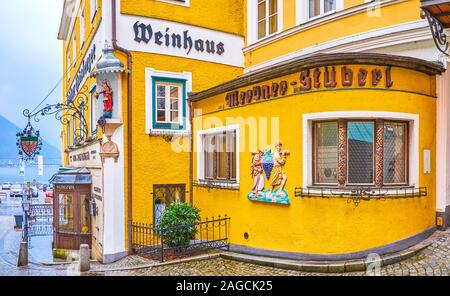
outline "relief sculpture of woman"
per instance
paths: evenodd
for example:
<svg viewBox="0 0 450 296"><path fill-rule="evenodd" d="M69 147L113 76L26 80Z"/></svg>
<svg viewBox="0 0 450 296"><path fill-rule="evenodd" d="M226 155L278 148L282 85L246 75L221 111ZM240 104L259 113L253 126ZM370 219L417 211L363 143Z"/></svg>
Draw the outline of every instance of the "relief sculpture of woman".
<svg viewBox="0 0 450 296"><path fill-rule="evenodd" d="M104 106L103 113L103 118L112 118L113 102L113 91L109 81L105 79L102 83L103 90L99 92L95 92L95 96L97 100L100 95L104 95L103 102Z"/></svg>
<svg viewBox="0 0 450 296"><path fill-rule="evenodd" d="M251 175L253 178L254 183L253 181L252 193L253 197L257 197L259 193L261 193L264 189L264 180L262 163L262 159L264 154L262 151L259 151L255 153L252 153L253 157L251 168Z"/></svg>

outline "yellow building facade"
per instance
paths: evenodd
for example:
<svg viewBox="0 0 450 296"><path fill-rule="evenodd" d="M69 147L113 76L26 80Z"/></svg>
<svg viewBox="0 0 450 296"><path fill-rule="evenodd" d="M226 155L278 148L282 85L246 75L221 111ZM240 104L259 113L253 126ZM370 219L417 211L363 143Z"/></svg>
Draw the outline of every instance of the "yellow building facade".
<svg viewBox="0 0 450 296"><path fill-rule="evenodd" d="M167 205L175 201L191 202L200 209L203 218L227 214L231 218L229 240L234 251L291 258L332 260L365 256L369 252L387 253L410 246L431 234L437 225L445 227L449 201L446 187L447 163L436 161L447 149L445 132L448 120L447 58L436 48L419 0L364 1L360 0L231 0L217 2L199 0L110 0L66 1L59 34L64 50L64 99L75 102L85 120L73 116L61 133L66 168L88 168L92 178L91 244L94 256L104 262L114 261L132 251L132 223L155 224Z"/></svg>

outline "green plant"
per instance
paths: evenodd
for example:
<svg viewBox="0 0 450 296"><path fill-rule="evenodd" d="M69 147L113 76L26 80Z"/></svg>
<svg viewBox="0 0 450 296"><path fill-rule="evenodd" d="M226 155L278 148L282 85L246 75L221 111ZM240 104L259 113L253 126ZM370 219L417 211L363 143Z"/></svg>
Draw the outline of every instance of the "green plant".
<svg viewBox="0 0 450 296"><path fill-rule="evenodd" d="M187 203L179 203L177 202L172 204L166 208L157 224L157 227L162 237L163 243L170 247L178 247L188 245L190 240L194 239L196 234L197 234L196 223L200 222L200 210L193 206Z"/></svg>

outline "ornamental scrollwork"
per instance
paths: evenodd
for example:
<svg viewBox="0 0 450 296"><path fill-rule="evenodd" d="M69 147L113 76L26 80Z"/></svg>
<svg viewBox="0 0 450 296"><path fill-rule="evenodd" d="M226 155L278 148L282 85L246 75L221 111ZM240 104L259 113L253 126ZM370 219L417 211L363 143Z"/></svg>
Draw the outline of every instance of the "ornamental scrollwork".
<svg viewBox="0 0 450 296"><path fill-rule="evenodd" d="M80 123L74 130L75 134L75 145L80 145L84 141L85 141L88 134L88 125L84 115L88 110L89 97L87 96L88 90L87 86L84 86L79 93L77 97L65 103L60 103L49 105L49 104L38 110L31 111L27 109L23 110L23 115L28 118L28 121L34 120L34 122L39 122L43 117L52 116L62 124L67 125L74 119Z"/></svg>
<svg viewBox="0 0 450 296"><path fill-rule="evenodd" d="M428 21L430 27L434 42L438 50L447 56L449 56L448 52L449 46L449 42L443 26L440 21L436 18L429 12L425 10L422 11L425 15Z"/></svg>

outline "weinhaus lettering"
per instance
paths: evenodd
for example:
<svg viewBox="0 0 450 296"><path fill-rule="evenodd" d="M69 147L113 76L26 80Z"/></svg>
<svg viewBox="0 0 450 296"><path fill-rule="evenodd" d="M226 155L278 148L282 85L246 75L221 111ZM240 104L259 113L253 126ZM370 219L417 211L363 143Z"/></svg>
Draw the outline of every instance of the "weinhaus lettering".
<svg viewBox="0 0 450 296"><path fill-rule="evenodd" d="M191 35L189 30L186 30L180 33L172 32L170 28L167 27L164 31L154 31L151 24L147 25L138 21L133 25L135 36L134 40L139 43L143 42L147 44L149 43L153 43L159 46L171 47L173 48L184 49L188 55L194 50L200 53L214 54L220 56L225 53L225 47L224 43L212 40L194 39Z"/></svg>
<svg viewBox="0 0 450 296"><path fill-rule="evenodd" d="M341 87L370 87L383 86L390 89L394 83L392 79L391 68L387 67L383 72L380 68L369 71L363 68L358 69L356 72L345 65L339 68L333 66L331 67L308 69L299 73L299 79L291 82L286 81L276 82L269 84L255 86L251 89L247 90L230 92L226 96L226 102L228 107L234 107L257 102L286 95L288 90L289 85L293 86L293 92L296 93L311 91L326 88L331 89ZM338 81L337 74L340 70L340 81Z"/></svg>

